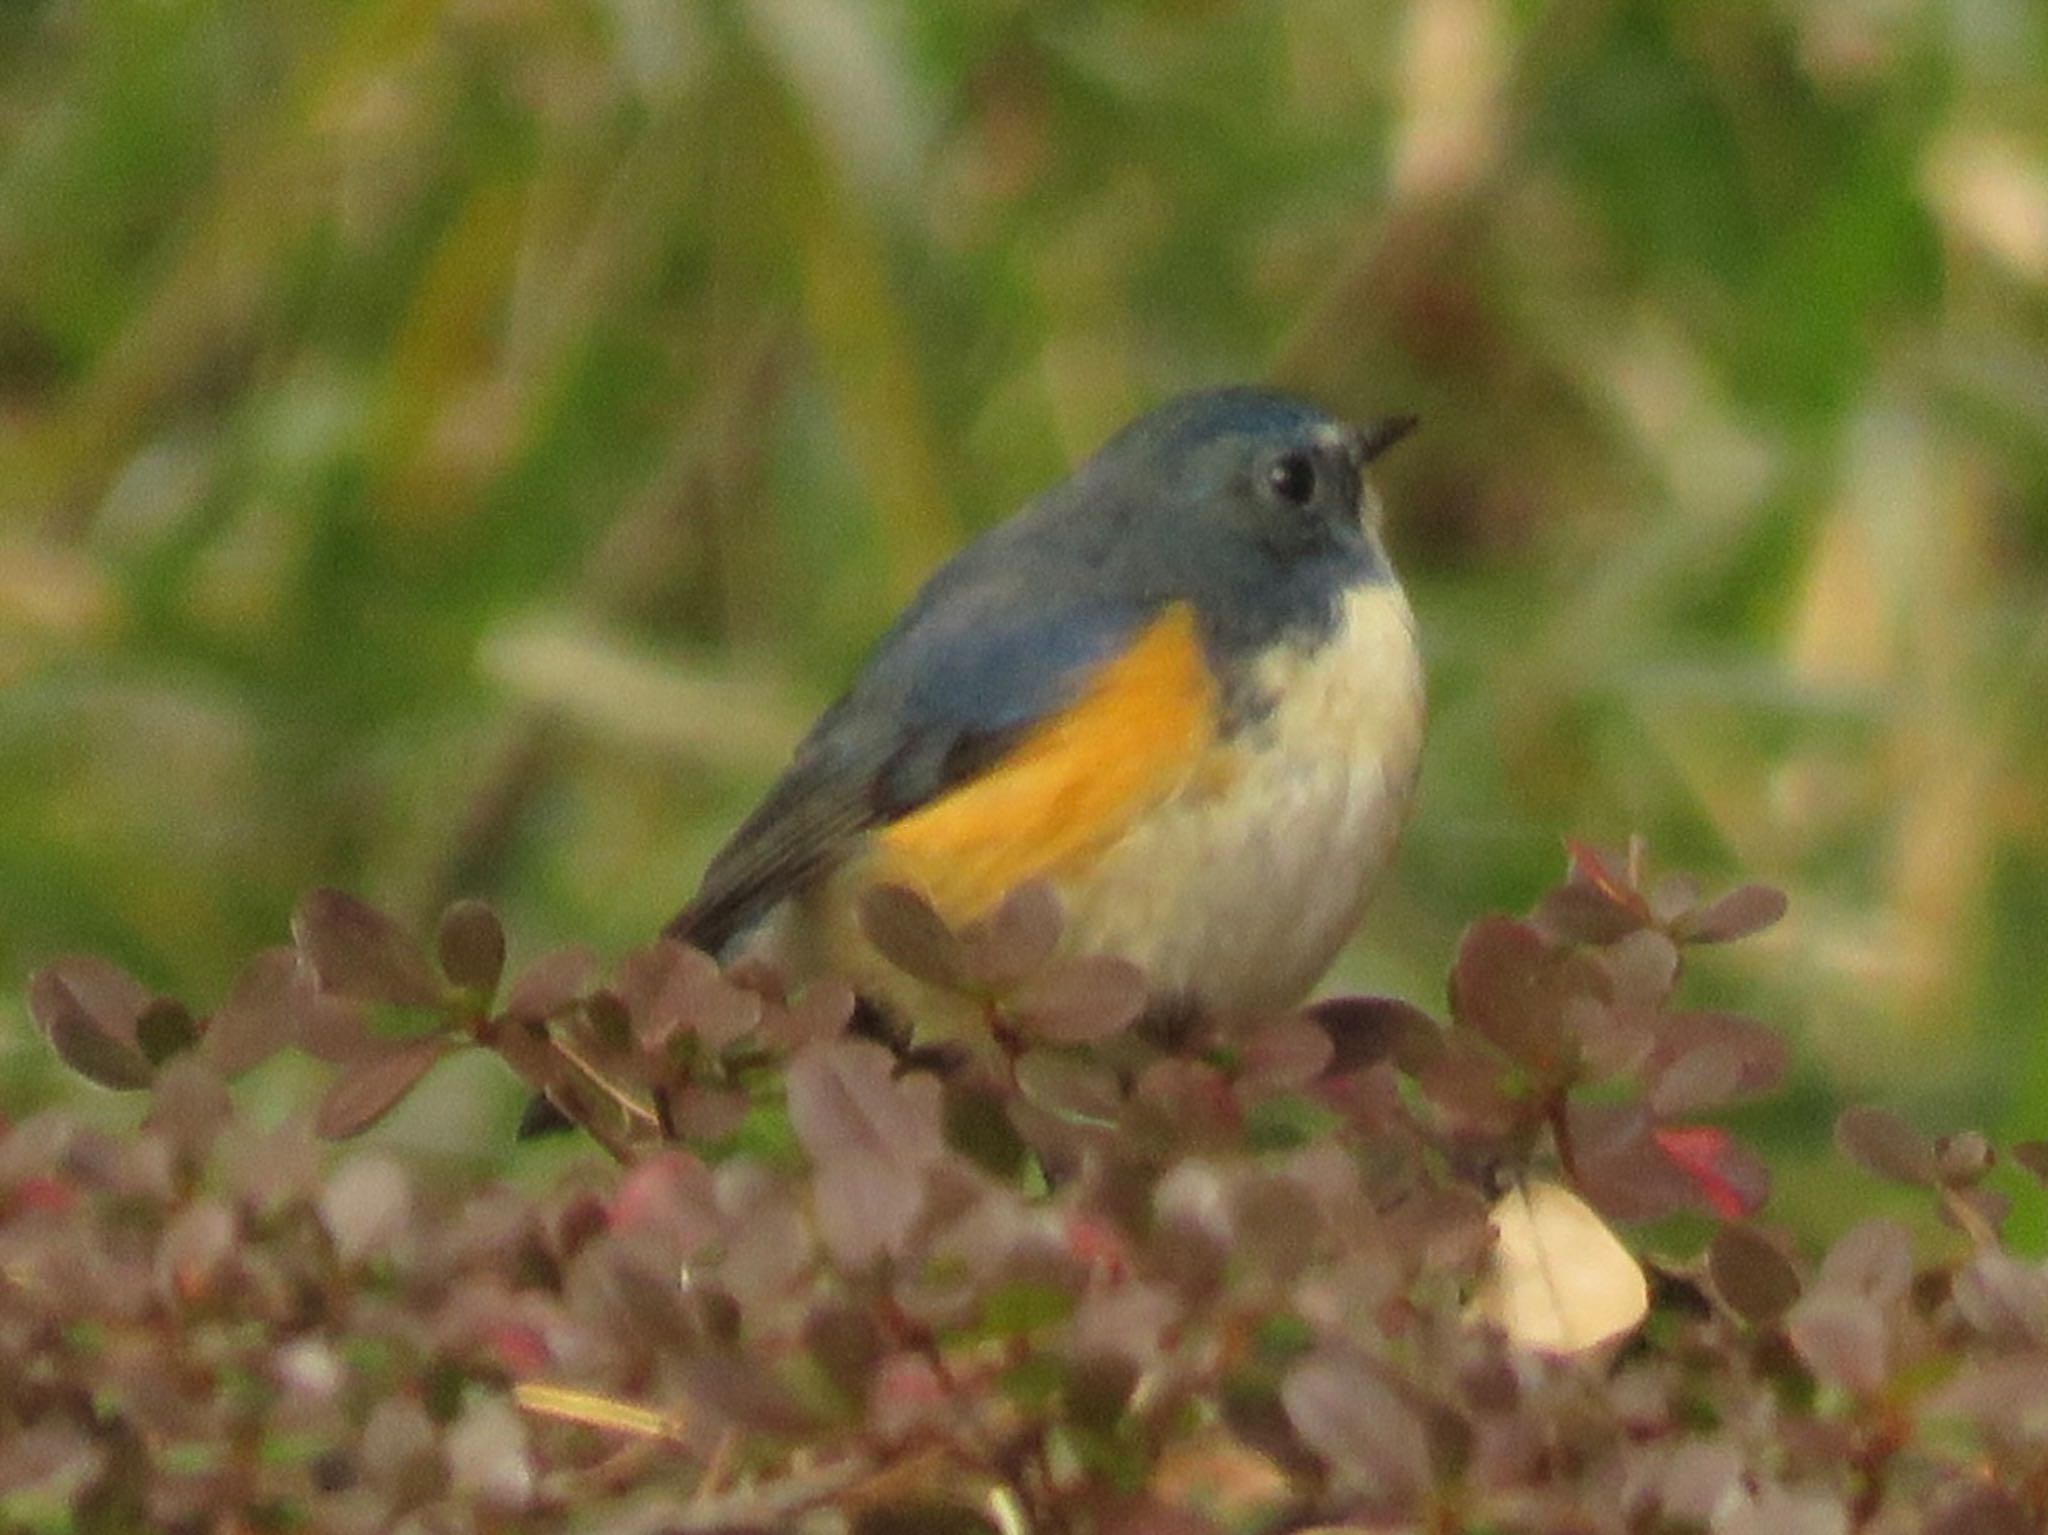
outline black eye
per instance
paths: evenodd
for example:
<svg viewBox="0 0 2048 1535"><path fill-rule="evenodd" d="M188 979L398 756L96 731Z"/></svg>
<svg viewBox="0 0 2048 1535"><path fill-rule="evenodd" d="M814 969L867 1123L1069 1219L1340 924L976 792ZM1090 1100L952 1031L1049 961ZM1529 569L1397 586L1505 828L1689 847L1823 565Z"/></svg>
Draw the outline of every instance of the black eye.
<svg viewBox="0 0 2048 1535"><path fill-rule="evenodd" d="M1313 459L1306 452L1288 453L1274 462L1268 472L1269 484L1281 498L1297 506L1306 506L1313 500L1317 487L1317 470Z"/></svg>

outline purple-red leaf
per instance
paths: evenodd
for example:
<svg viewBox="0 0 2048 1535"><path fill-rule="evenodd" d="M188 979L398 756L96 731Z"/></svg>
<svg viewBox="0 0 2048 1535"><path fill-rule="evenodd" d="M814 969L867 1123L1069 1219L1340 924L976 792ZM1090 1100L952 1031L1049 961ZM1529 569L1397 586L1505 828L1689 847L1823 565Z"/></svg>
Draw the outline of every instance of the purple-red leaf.
<svg viewBox="0 0 2048 1535"><path fill-rule="evenodd" d="M502 1008L506 1017L531 1022L549 1019L582 997L596 969L596 955L588 947L579 945L550 952L530 963L515 980Z"/></svg>
<svg viewBox="0 0 2048 1535"><path fill-rule="evenodd" d="M1751 1325L1764 1325L1779 1318L1800 1298L1801 1282L1792 1262L1776 1244L1752 1225L1733 1222L1720 1228L1707 1251L1707 1271L1716 1293L1730 1310Z"/></svg>
<svg viewBox="0 0 2048 1535"><path fill-rule="evenodd" d="M452 1489L464 1506L487 1510L493 1518L521 1513L535 1500L538 1478L528 1441L527 1425L505 1398L480 1395L471 1397L444 1437L444 1452Z"/></svg>
<svg viewBox="0 0 2048 1535"><path fill-rule="evenodd" d="M1275 1018L1253 1028L1242 1040L1238 1080L1246 1086L1283 1091L1302 1088L1327 1071L1336 1053L1329 1033L1305 1017L1294 1015Z"/></svg>
<svg viewBox="0 0 2048 1535"><path fill-rule="evenodd" d="M1957 1312L1977 1332L2001 1347L2039 1347L2048 1341L2048 1278L2038 1265L2002 1252L1988 1249L1976 1253L1955 1273L1951 1293Z"/></svg>
<svg viewBox="0 0 2048 1535"><path fill-rule="evenodd" d="M1083 1044L1103 1039L1128 1027L1141 1015L1148 997L1143 972L1127 961L1108 956L1092 956L1066 961L1025 984L1010 1000L1011 1019L1020 1033L1038 1041L1057 1044Z"/></svg>
<svg viewBox="0 0 2048 1535"><path fill-rule="evenodd" d="M154 1069L136 1040L136 1022L151 999L143 988L116 965L91 956L66 956L31 977L28 993L29 1009L61 1059L75 1071L102 1086L128 1091L148 1086Z"/></svg>
<svg viewBox="0 0 2048 1535"><path fill-rule="evenodd" d="M917 1171L931 1164L943 1151L938 1083L924 1075L896 1078L894 1059L885 1048L863 1041L847 1041L815 1047L794 1059L789 1072L789 1110L793 1128L813 1163L824 1167L847 1157L885 1167Z"/></svg>
<svg viewBox="0 0 2048 1535"><path fill-rule="evenodd" d="M1599 967L1581 953L1554 948L1541 932L1527 923L1499 916L1483 918L1466 930L1451 977L1452 1012L1460 1025L1481 1035L1518 1062L1542 1071L1557 1064L1570 1040L1566 1024L1574 1003L1606 1001L1607 981Z"/></svg>
<svg viewBox="0 0 2048 1535"><path fill-rule="evenodd" d="M1117 1503L1101 1527L1102 1535L1225 1535L1225 1527L1181 1502L1163 1500L1149 1493ZM1205 1464L1214 1457L1204 1457Z"/></svg>
<svg viewBox="0 0 2048 1535"><path fill-rule="evenodd" d="M609 1220L613 1230L641 1234L665 1243L674 1262L681 1264L722 1233L726 1224L717 1207L716 1188L711 1172L696 1155L681 1149L667 1149L629 1167L610 1203Z"/></svg>
<svg viewBox="0 0 2048 1535"><path fill-rule="evenodd" d="M748 1094L738 1089L691 1083L669 1093L669 1114L675 1135L684 1141L696 1144L714 1143L737 1133L745 1123L750 1105Z"/></svg>
<svg viewBox="0 0 2048 1535"><path fill-rule="evenodd" d="M151 994L121 967L95 955L69 955L56 960L44 973L59 977L71 999L91 1017L96 1026L118 1038L132 1042L134 1023L151 999Z"/></svg>
<svg viewBox="0 0 2048 1535"><path fill-rule="evenodd" d="M949 990L961 990L967 983L968 960L960 939L925 898L905 885L880 884L863 891L857 905L858 922L867 939L885 959L912 977Z"/></svg>
<svg viewBox="0 0 2048 1535"><path fill-rule="evenodd" d="M1081 1055L1034 1049L1020 1056L1015 1068L1016 1086L1026 1102L1074 1124L1114 1125L1122 1107L1123 1097L1116 1074L1106 1063Z"/></svg>
<svg viewBox="0 0 2048 1535"><path fill-rule="evenodd" d="M1896 1221L1879 1218L1858 1223L1836 1241L1822 1262L1815 1286L1862 1296L1880 1307L1888 1307L1904 1297L1914 1277L1910 1233Z"/></svg>
<svg viewBox="0 0 2048 1535"><path fill-rule="evenodd" d="M1610 897L1607 893L1591 884L1571 880L1544 893L1532 915L1532 921L1549 936L1559 941L1598 945L1609 944L1641 928L1646 920L1641 912Z"/></svg>
<svg viewBox="0 0 2048 1535"><path fill-rule="evenodd" d="M1657 1043L1656 1028L1661 1019L1649 1009L1618 1004L1608 1005L1584 998L1574 1000L1566 1019L1586 1075L1594 1081L1636 1076L1648 1062Z"/></svg>
<svg viewBox="0 0 2048 1535"><path fill-rule="evenodd" d="M859 1306L827 1298L815 1305L803 1323L802 1336L806 1349L836 1389L852 1401L863 1404L883 1355L886 1341L870 1312Z"/></svg>
<svg viewBox="0 0 2048 1535"><path fill-rule="evenodd" d="M177 1055L192 1048L200 1037L197 1022L183 1004L171 998L155 998L145 1006L135 1023L135 1036L138 1047L153 1068L160 1068Z"/></svg>
<svg viewBox="0 0 2048 1535"><path fill-rule="evenodd" d="M449 906L440 919L436 937L437 956L443 975L454 985L488 999L494 995L502 978L506 955L506 938L501 920L488 904L475 900L460 900Z"/></svg>
<svg viewBox="0 0 2048 1535"><path fill-rule="evenodd" d="M1701 1191L1695 1179L1663 1147L1650 1118L1640 1105L1573 1103L1566 1113L1572 1154L1569 1167L1575 1189L1609 1219L1628 1222L1658 1219L1701 1203Z"/></svg>
<svg viewBox="0 0 2048 1535"><path fill-rule="evenodd" d="M1657 1042L1648 1059L1644 1076L1654 1111L1661 1116L1689 1115L1760 1095L1778 1086L1789 1064L1789 1051L1783 1039L1752 1019L1725 1013L1687 1013L1668 1016L1659 1028Z"/></svg>
<svg viewBox="0 0 2048 1535"><path fill-rule="evenodd" d="M1835 1139L1838 1150L1872 1174L1886 1181L1929 1187L1936 1183L1939 1171L1932 1146L1926 1137L1893 1112L1873 1105L1859 1105L1844 1111L1836 1120Z"/></svg>
<svg viewBox="0 0 2048 1535"><path fill-rule="evenodd" d="M1660 1008L1670 999L1678 979L1682 959L1677 946L1663 932L1646 928L1635 931L1605 949L1597 958L1609 976L1616 1003L1649 1009Z"/></svg>
<svg viewBox="0 0 2048 1535"><path fill-rule="evenodd" d="M1741 1487L1717 1506L1711 1524L1714 1535L1847 1535L1852 1526L1841 1496L1831 1491L1796 1489L1778 1485L1766 1485L1753 1492Z"/></svg>
<svg viewBox="0 0 2048 1535"><path fill-rule="evenodd" d="M317 1199L317 1210L343 1264L379 1257L397 1246L408 1234L414 1194L404 1170L393 1160L377 1153L352 1155L327 1178Z"/></svg>
<svg viewBox="0 0 2048 1535"><path fill-rule="evenodd" d="M1267 1174L1238 1184L1232 1191L1230 1228L1235 1232L1241 1254L1278 1277L1291 1281L1314 1260L1323 1225L1323 1215L1314 1190L1303 1179L1277 1174Z"/></svg>
<svg viewBox="0 0 2048 1535"><path fill-rule="evenodd" d="M1376 1372L1363 1363L1331 1352L1315 1354L1291 1371L1282 1384L1280 1395L1288 1416L1301 1439L1328 1463L1338 1484L1370 1499L1375 1506L1412 1509L1433 1479L1428 1440L1421 1420Z"/></svg>
<svg viewBox="0 0 2048 1535"><path fill-rule="evenodd" d="M618 993L631 1018L632 1031L648 1049L659 1049L678 1034L694 1034L716 1051L746 1036L761 1020L765 1006L759 994L739 988L725 979L714 960L700 951L667 938L627 956L620 969Z"/></svg>
<svg viewBox="0 0 2048 1535"><path fill-rule="evenodd" d="M1860 1396L1874 1395L1884 1384L1889 1370L1889 1334L1881 1308L1864 1296L1832 1289L1816 1289L1802 1298L1786 1315L1786 1332L1793 1345L1815 1375L1823 1381Z"/></svg>
<svg viewBox="0 0 2048 1535"><path fill-rule="evenodd" d="M2014 1491L1981 1482L1953 1484L1931 1497L1928 1516L1919 1526L1920 1535L2038 1535L2039 1521L2036 1512ZM2009 1408L2003 1416L2016 1417L2021 1413Z"/></svg>
<svg viewBox="0 0 2048 1535"><path fill-rule="evenodd" d="M1567 840L1569 867L1566 882L1546 894L1538 907L1535 920L1544 931L1562 941L1604 945L1652 923L1655 919L1641 893L1631 884L1628 873L1629 855L1610 853L1582 842Z"/></svg>
<svg viewBox="0 0 2048 1535"><path fill-rule="evenodd" d="M2038 1423L2048 1417L2048 1355L2028 1350L1972 1361L1927 1398L1927 1409L1934 1414L1964 1416L1994 1430L2029 1421Z"/></svg>
<svg viewBox="0 0 2048 1535"><path fill-rule="evenodd" d="M1242 1133L1243 1105L1230 1078L1209 1062L1170 1055L1154 1060L1140 1073L1129 1096L1133 1115L1126 1126L1149 1126L1164 1134L1180 1147L1234 1140Z"/></svg>
<svg viewBox="0 0 2048 1535"><path fill-rule="evenodd" d="M1056 892L1044 880L1033 880L1017 887L986 917L962 929L957 936L967 977L989 992L1000 996L1040 971L1050 961L1064 924L1063 912Z"/></svg>
<svg viewBox="0 0 2048 1535"><path fill-rule="evenodd" d="M441 1005L442 988L418 943L392 918L350 894L329 888L318 888L303 896L291 920L294 940L324 992L357 1000L425 1008Z"/></svg>
<svg viewBox="0 0 2048 1535"><path fill-rule="evenodd" d="M451 1042L439 1035L406 1042L357 1059L342 1069L330 1085L316 1112L315 1127L319 1135L331 1139L347 1139L369 1128L393 1109L451 1048Z"/></svg>
<svg viewBox="0 0 2048 1535"><path fill-rule="evenodd" d="M798 998L784 1006L771 1006L763 1013L762 1030L764 1037L785 1051L793 1052L807 1045L835 1038L842 1034L853 1017L857 1001L855 993L845 982L828 977L810 983Z"/></svg>
<svg viewBox="0 0 2048 1535"><path fill-rule="evenodd" d="M1405 1073L1414 1076L1444 1048L1444 1030L1424 1009L1396 997L1344 996L1323 999L1306 1007L1303 1014L1329 1035L1334 1049L1329 1069L1335 1075L1362 1070L1389 1058Z"/></svg>
<svg viewBox="0 0 2048 1535"><path fill-rule="evenodd" d="M1770 1186L1769 1170L1756 1155L1718 1126L1669 1125L1657 1128L1652 1134L1659 1147L1692 1181L1701 1203L1724 1221L1752 1217L1767 1202Z"/></svg>
<svg viewBox="0 0 2048 1535"><path fill-rule="evenodd" d="M1785 894L1776 888L1759 884L1747 884L1691 913L1678 924L1678 935L1683 941L1708 944L1735 941L1766 929L1781 920L1790 905Z"/></svg>
<svg viewBox="0 0 2048 1535"><path fill-rule="evenodd" d="M164 1296L175 1304L196 1302L209 1295L234 1258L238 1234L235 1212L224 1202L214 1199L199 1199L183 1208L164 1230L155 1254L154 1277Z"/></svg>
<svg viewBox="0 0 2048 1535"><path fill-rule="evenodd" d="M858 1040L815 1046L792 1059L786 1081L790 1121L816 1175L816 1214L826 1243L841 1266L861 1269L887 1253L898 1252L924 1202L925 1174L944 1155L941 1090L933 1076L919 1074L897 1079L894 1058L885 1048Z"/></svg>
<svg viewBox="0 0 2048 1535"><path fill-rule="evenodd" d="M1469 1037L1454 1037L1425 1063L1415 1080L1443 1120L1446 1129L1454 1136L1494 1137L1506 1135L1520 1123L1526 1110L1523 1101L1513 1093L1507 1063Z"/></svg>
<svg viewBox="0 0 2048 1535"><path fill-rule="evenodd" d="M432 1497L442 1485L443 1468L437 1427L425 1408L410 1397L387 1396L370 1409L360 1438L359 1459L367 1484L381 1492L394 1506L411 1506Z"/></svg>
<svg viewBox="0 0 2048 1535"><path fill-rule="evenodd" d="M1647 894L1647 902L1653 918L1660 923L1671 923L1694 912L1700 903L1701 889L1698 881L1689 874L1678 872L1664 875L1656 881Z"/></svg>
<svg viewBox="0 0 2048 1535"><path fill-rule="evenodd" d="M232 1119L232 1101L225 1080L215 1068L197 1053L185 1053L163 1065L154 1079L147 1126L177 1150L188 1167L197 1167Z"/></svg>
<svg viewBox="0 0 2048 1535"><path fill-rule="evenodd" d="M1660 1117L1674 1117L1721 1107L1740 1097L1744 1062L1736 1052L1717 1042L1707 1042L1658 1067L1649 1084L1649 1106Z"/></svg>
<svg viewBox="0 0 2048 1535"><path fill-rule="evenodd" d="M371 1033L363 1006L353 1000L324 992L303 958L295 958L294 970L285 992L291 1036L298 1048L329 1064L346 1065L384 1048L384 1043Z"/></svg>
<svg viewBox="0 0 2048 1535"><path fill-rule="evenodd" d="M241 970L220 1007L212 1014L200 1043L200 1052L222 1075L231 1079L267 1060L293 1039L290 993L298 962L295 950L280 946L260 952Z"/></svg>
<svg viewBox="0 0 2048 1535"><path fill-rule="evenodd" d="M683 1360L678 1371L682 1386L691 1399L734 1425L763 1434L792 1438L816 1433L819 1425L813 1413L788 1390L773 1371L763 1369L758 1361L730 1350L706 1348Z"/></svg>

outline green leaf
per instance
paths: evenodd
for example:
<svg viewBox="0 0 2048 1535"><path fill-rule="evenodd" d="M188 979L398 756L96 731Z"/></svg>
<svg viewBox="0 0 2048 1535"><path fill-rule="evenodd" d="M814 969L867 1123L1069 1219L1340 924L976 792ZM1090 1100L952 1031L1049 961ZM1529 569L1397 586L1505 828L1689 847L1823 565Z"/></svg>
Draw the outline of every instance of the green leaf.
<svg viewBox="0 0 2048 1535"><path fill-rule="evenodd" d="M1079 1297L1069 1288L1036 1281L1020 1280L1002 1286L989 1294L982 1303L981 1330L996 1337L1020 1336L1063 1321L1072 1314Z"/></svg>

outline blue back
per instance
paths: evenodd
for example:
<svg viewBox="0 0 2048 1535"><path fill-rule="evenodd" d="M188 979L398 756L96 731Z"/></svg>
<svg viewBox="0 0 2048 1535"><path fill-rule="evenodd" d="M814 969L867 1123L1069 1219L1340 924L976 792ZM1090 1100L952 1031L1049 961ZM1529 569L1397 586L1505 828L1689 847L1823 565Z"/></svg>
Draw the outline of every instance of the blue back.
<svg viewBox="0 0 2048 1535"><path fill-rule="evenodd" d="M698 897L669 929L708 947L720 946L835 858L862 830L903 816L989 766L1024 732L1073 701L1098 667L1121 652L1172 601L1190 602L1230 714L1256 714L1262 702L1246 693L1247 661L1279 640L1312 644L1335 625L1344 588L1388 576L1373 539L1357 518L1357 467L1324 453L1333 482L1319 511L1275 506L1265 475L1277 455L1326 441L1336 422L1312 405L1274 391L1238 388L1184 396L1130 425L1070 477L945 563L885 635L856 682L807 735L788 771L713 863Z"/></svg>

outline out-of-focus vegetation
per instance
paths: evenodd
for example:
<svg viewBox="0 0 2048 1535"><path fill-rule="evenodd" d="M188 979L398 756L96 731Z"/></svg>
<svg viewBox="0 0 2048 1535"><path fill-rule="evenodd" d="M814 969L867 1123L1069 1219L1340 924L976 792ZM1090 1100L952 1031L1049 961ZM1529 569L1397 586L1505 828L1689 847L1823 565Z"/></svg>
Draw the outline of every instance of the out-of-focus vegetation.
<svg viewBox="0 0 2048 1535"><path fill-rule="evenodd" d="M1701 979L1802 1027L1812 1078L2023 1131L2048 1112L2048 730L2048 15L2032 0L1739 0L1735 3L960 3L368 0L322 6L111 0L9 6L0 21L0 949L12 976L66 948L106 951L163 989L212 997L313 883L341 884L423 916L457 893L491 896L528 950L574 937L623 948L671 914L712 848L921 574L1152 401L1191 384L1264 377L1355 412L1416 409L1426 428L1385 467L1394 538L1428 632L1436 721L1418 821L1344 978L1433 1000L1458 927L1488 904L1523 905L1561 865L1560 836L1649 834L1683 863L1783 883L1794 913L1751 960ZM17 991L0 1004L11 1095L41 1095ZM1824 1131L1817 1086L1780 1111L1785 1140Z"/></svg>

